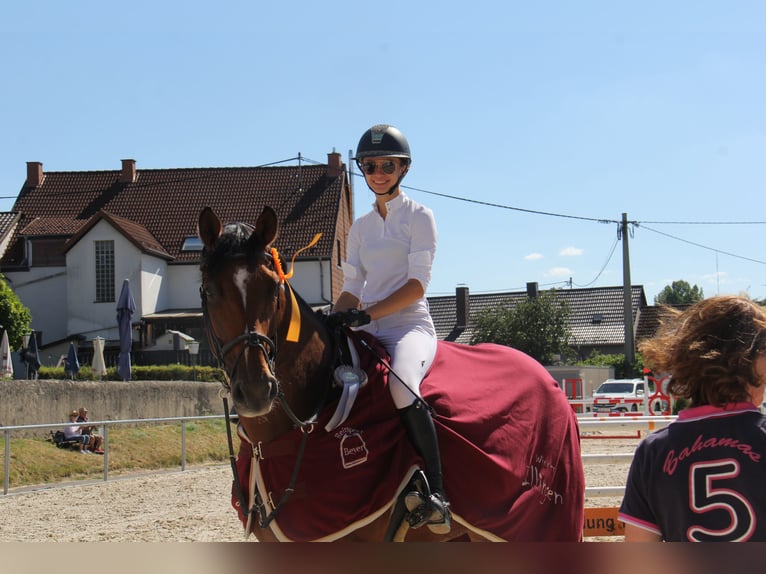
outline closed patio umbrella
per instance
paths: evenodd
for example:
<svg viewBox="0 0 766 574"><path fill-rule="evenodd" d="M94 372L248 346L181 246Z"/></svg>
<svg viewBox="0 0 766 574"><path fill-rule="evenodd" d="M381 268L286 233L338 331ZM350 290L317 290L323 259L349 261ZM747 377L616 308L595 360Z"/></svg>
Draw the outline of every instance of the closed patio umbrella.
<svg viewBox="0 0 766 574"><path fill-rule="evenodd" d="M100 379L107 374L104 356L104 339L101 337L97 337L93 339L93 358L91 367L94 376Z"/></svg>
<svg viewBox="0 0 766 574"><path fill-rule="evenodd" d="M4 378L9 378L13 376L13 369L11 353L7 331L4 330L0 344L0 376Z"/></svg>
<svg viewBox="0 0 766 574"><path fill-rule="evenodd" d="M41 365L38 348L37 339L34 331L32 331L29 340L29 346L27 350L25 359L27 364L28 378L31 379L37 379L39 369Z"/></svg>
<svg viewBox="0 0 766 574"><path fill-rule="evenodd" d="M67 357L66 370L69 378L74 379L77 375L80 369L80 366L74 342L70 342L69 350Z"/></svg>
<svg viewBox="0 0 766 574"><path fill-rule="evenodd" d="M132 317L136 307L131 293L129 279L124 279L117 305L117 320L119 332L119 343L120 349L118 358L117 373L125 381L130 380L131 376L131 369L132 325Z"/></svg>

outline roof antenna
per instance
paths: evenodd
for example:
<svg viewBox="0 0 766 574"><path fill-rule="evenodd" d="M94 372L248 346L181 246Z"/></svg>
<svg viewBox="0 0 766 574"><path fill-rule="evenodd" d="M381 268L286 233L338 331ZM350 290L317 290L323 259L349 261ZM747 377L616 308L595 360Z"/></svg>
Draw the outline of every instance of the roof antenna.
<svg viewBox="0 0 766 574"><path fill-rule="evenodd" d="M301 164L302 158L302 156L300 152L298 152L298 171L297 175L298 181L298 189L299 193L303 192L301 181L302 163Z"/></svg>

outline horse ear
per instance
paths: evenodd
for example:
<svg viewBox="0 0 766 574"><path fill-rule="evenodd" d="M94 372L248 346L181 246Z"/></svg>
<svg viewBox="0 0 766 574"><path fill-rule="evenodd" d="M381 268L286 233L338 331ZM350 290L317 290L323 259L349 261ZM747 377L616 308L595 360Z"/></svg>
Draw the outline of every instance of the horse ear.
<svg viewBox="0 0 766 574"><path fill-rule="evenodd" d="M222 229L222 225L220 220L210 207L205 207L200 213L198 221L198 235L206 247L211 247L221 234Z"/></svg>
<svg viewBox="0 0 766 574"><path fill-rule="evenodd" d="M255 228L255 232L266 247L272 244L276 238L278 230L278 219L275 211L270 206L265 206L262 212L257 219Z"/></svg>

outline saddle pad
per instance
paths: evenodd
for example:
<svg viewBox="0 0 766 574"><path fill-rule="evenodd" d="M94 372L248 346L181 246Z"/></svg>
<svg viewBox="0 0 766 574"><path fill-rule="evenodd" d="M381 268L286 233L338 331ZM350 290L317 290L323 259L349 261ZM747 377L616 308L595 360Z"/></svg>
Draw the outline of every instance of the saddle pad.
<svg viewBox="0 0 766 574"><path fill-rule="evenodd" d="M583 519L583 481L576 418L561 390L543 367L524 354L504 346L487 344L472 346L440 341L435 361L420 390L434 409L444 471L445 488L457 520L495 540L579 540ZM332 540L366 524L388 510L420 459L410 445L387 388L386 371L369 352L359 348L361 365L368 373L369 381L360 391L350 415L342 425L328 434L323 427L338 405L331 403L326 407L307 441L294 490L269 526L280 540L300 541ZM254 464L253 447L243 440L237 463L241 484L253 482L272 507L280 502L295 470L302 433L297 429L262 447L262 459ZM385 351L367 333L359 333L385 357ZM243 523L247 523L233 492L232 501Z"/></svg>

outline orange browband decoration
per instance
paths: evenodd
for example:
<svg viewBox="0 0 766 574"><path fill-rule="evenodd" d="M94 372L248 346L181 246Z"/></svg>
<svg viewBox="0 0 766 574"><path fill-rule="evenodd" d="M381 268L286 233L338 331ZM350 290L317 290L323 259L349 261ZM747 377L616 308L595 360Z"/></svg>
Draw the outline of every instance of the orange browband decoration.
<svg viewBox="0 0 766 574"><path fill-rule="evenodd" d="M275 269L281 283L285 284L290 294L291 302L291 316L290 323L286 337L286 341L293 342L297 342L300 337L300 309L293 290L286 280L292 278L294 270L294 262L297 254L315 245L323 234L317 233L309 244L295 252L291 260L290 271L287 275L284 272L277 249L272 247L270 251Z"/></svg>
<svg viewBox="0 0 766 574"><path fill-rule="evenodd" d="M303 251L314 246L322 236L322 233L317 233L311 241L311 242L294 253L291 260L289 273L285 274L282 267L281 260L279 257L277 249L273 247L270 250L271 255L274 263L275 269L281 282L284 282L292 277L294 273L294 262L297 255Z"/></svg>

